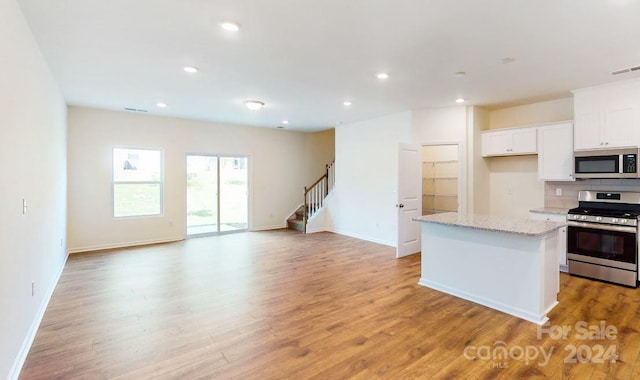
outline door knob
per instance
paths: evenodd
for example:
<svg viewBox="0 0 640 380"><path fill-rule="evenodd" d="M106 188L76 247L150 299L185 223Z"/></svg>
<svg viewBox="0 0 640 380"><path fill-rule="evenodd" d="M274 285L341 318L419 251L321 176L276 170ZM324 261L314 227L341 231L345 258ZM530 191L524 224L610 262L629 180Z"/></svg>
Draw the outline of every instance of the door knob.
<svg viewBox="0 0 640 380"><path fill-rule="evenodd" d="M404 206L404 204L397 204L396 207L401 208L405 207Z"/></svg>

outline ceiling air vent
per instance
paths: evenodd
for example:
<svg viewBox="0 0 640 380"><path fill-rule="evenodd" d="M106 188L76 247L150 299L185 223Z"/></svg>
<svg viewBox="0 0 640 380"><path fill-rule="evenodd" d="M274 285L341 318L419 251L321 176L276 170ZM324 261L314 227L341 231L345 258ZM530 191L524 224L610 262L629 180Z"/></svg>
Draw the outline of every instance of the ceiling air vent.
<svg viewBox="0 0 640 380"><path fill-rule="evenodd" d="M124 109L125 111L136 112L140 112L147 113L148 111L149 110L139 109L125 107Z"/></svg>
<svg viewBox="0 0 640 380"><path fill-rule="evenodd" d="M612 75L617 75L626 73L640 70L640 66L634 66L636 67L632 67L619 70L611 72Z"/></svg>

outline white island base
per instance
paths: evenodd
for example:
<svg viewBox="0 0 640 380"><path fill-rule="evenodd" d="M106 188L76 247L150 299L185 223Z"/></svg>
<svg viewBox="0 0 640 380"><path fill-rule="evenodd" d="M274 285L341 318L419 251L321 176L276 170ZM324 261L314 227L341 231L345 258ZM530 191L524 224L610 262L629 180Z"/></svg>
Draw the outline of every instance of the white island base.
<svg viewBox="0 0 640 380"><path fill-rule="evenodd" d="M548 321L547 313L557 305L557 294L559 290L559 276L557 252L557 229L563 225L558 223L547 224L545 229L531 233L517 233L508 227L503 231L489 230L457 224L444 224L429 221L429 216L415 219L422 222L422 249L421 266L422 274L418 284L440 291L483 305L541 325ZM437 220L438 215L433 216Z"/></svg>

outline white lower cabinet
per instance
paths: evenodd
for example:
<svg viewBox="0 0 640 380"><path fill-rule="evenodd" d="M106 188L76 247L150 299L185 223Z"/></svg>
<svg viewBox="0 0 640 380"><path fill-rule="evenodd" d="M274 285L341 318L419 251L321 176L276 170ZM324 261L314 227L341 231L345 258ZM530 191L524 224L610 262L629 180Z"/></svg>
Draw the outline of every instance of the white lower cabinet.
<svg viewBox="0 0 640 380"><path fill-rule="evenodd" d="M558 250L559 270L563 272L568 272L567 261L567 226L558 229ZM530 212L530 218L536 220L542 220L565 223L566 221L566 214L541 213L535 212Z"/></svg>

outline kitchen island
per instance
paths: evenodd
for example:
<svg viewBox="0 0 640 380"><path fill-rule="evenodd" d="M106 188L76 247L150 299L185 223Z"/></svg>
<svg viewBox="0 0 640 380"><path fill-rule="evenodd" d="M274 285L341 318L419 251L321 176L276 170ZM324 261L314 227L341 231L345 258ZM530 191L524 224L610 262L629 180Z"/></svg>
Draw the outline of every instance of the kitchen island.
<svg viewBox="0 0 640 380"><path fill-rule="evenodd" d="M413 219L422 223L421 285L481 304L541 325L548 320L547 313L557 305L557 294L559 290L559 276L557 250L557 229L563 227L564 223L461 213L444 213L419 217Z"/></svg>

